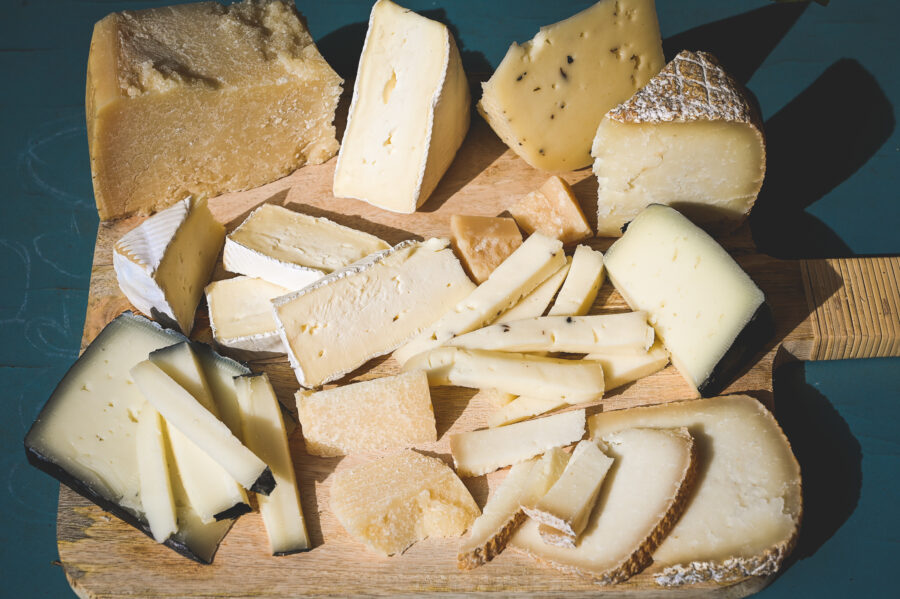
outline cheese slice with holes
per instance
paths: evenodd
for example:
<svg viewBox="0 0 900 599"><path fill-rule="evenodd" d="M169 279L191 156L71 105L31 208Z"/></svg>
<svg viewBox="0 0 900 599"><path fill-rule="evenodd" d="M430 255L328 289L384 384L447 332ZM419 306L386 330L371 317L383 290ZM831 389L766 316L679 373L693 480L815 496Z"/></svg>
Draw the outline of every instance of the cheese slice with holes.
<svg viewBox="0 0 900 599"><path fill-rule="evenodd" d="M148 218L117 241L113 249L113 264L119 286L126 297L137 309L168 327L175 327L188 335L192 330L196 308L203 296L203 289L211 277L224 240L224 226L217 222L203 200L188 198Z"/></svg>
<svg viewBox="0 0 900 599"><path fill-rule="evenodd" d="M572 259L567 257L566 262L558 271L549 277L530 293L500 315L490 324L500 324L530 318L542 316L553 299L569 272Z"/></svg>
<svg viewBox="0 0 900 599"><path fill-rule="evenodd" d="M372 253L390 248L386 242L370 234L340 225L323 217L314 217L272 204L263 204L252 212L225 240L223 263L226 270L262 279L291 290L298 290L327 274L359 260Z"/></svg>
<svg viewBox="0 0 900 599"><path fill-rule="evenodd" d="M164 422L158 412L151 406L145 405L140 414L135 442L138 461L138 471L140 482L140 500L147 519L152 536L158 543L162 543L178 531L177 516L170 477L167 455Z"/></svg>
<svg viewBox="0 0 900 599"><path fill-rule="evenodd" d="M555 301L548 312L548 316L579 316L586 315L590 310L605 278L605 273L602 253L583 245L579 245L572 256L571 267Z"/></svg>
<svg viewBox="0 0 900 599"><path fill-rule="evenodd" d="M335 196L356 198L392 212L411 213L427 199L451 163L468 130L470 118L470 95L467 81L453 36L444 24L426 18L386 0L377 0L372 9L355 84L345 132L335 169L333 191Z"/></svg>
<svg viewBox="0 0 900 599"><path fill-rule="evenodd" d="M255 357L266 357L285 353L276 325L271 299L290 293L289 289L258 278L242 276L213 282L205 288L211 332L218 345Z"/></svg>

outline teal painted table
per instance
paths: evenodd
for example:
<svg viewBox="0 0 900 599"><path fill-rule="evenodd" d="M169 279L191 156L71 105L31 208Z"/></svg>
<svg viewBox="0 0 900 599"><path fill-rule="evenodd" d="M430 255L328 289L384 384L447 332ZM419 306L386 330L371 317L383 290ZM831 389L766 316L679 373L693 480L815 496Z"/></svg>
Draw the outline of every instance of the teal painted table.
<svg viewBox="0 0 900 599"><path fill-rule="evenodd" d="M21 443L29 424L79 350L97 221L90 182L83 112L84 75L92 24L109 12L155 4L106 0L4 0L0 24L0 126L0 182L5 195L0 230L0 387L6 393L0 425L0 504L3 514L0 560L4 575L2 597L66 597L71 593L60 569L54 566L57 483L26 465ZM770 170L751 226L759 250L782 258L900 254L898 184L900 137L895 128L900 92L898 28L900 5L888 0L860 2L833 0L830 6L778 5L763 1L657 0L667 57L682 48L712 50L757 96L766 122ZM805 522L799 546L785 573L760 595L767 598L796 597L895 596L895 585L889 580L900 535L900 456L900 359L788 365L776 373L776 409L802 463L807 497ZM590 2L464 2L447 0L443 2L407 2L406 6L453 25L469 73L486 73L500 61L510 41L529 39L539 26L572 14ZM326 57L345 77L353 75L370 2L351 0L320 2L297 1Z"/></svg>

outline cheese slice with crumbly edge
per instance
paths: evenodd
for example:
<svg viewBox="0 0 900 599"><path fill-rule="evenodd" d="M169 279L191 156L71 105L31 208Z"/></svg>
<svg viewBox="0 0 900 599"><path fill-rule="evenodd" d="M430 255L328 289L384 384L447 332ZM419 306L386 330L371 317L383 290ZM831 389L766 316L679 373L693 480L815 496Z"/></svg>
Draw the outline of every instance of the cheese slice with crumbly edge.
<svg viewBox="0 0 900 599"><path fill-rule="evenodd" d="M479 284L485 281L497 266L522 244L522 235L515 221L509 218L453 214L450 222L452 246L472 279Z"/></svg>
<svg viewBox="0 0 900 599"><path fill-rule="evenodd" d="M560 177L553 175L539 189L531 192L508 209L510 213L521 228L527 233L539 232L549 237L557 239L568 245L594 236L592 231L570 185Z"/></svg>
<svg viewBox="0 0 900 599"><path fill-rule="evenodd" d="M412 544L428 537L457 537L472 525L480 511L472 496L457 475L439 459L428 457L411 450L403 450L389 456L334 474L330 492L330 504L332 512L347 532L374 552L388 556L403 552Z"/></svg>
<svg viewBox="0 0 900 599"><path fill-rule="evenodd" d="M455 434L450 437L450 446L456 468L461 476L479 476L501 468L522 462L556 447L566 446L579 441L584 433L585 410L574 410L573 411L510 425L502 428L486 429Z"/></svg>
<svg viewBox="0 0 900 599"><path fill-rule="evenodd" d="M244 276L238 276L233 278L212 282L205 288L209 317L210 329L218 345L254 357L268 357L285 353L277 328L270 299L290 293L291 290L259 278Z"/></svg>
<svg viewBox="0 0 900 599"><path fill-rule="evenodd" d="M427 199L451 163L467 132L470 121L470 96L468 84L454 39L446 25L426 18L387 0L378 0L373 6L361 55L345 132L335 168L333 190L335 197L352 197L394 212L411 213Z"/></svg>
<svg viewBox="0 0 900 599"><path fill-rule="evenodd" d="M135 439L140 485L140 500L153 537L158 543L163 543L173 534L177 532L177 515L170 478L163 421L158 412L151 406L145 405L138 418L137 434Z"/></svg>
<svg viewBox="0 0 900 599"><path fill-rule="evenodd" d="M641 352L608 354L598 353L586 355L585 360L592 360L601 364L604 372L606 391L612 390L650 375L663 369L669 362L669 356L661 341L658 338L647 352Z"/></svg>
<svg viewBox="0 0 900 599"><path fill-rule="evenodd" d="M530 293L489 324L501 324L523 319L542 316L560 288L570 269L572 259L567 257L566 262L558 271L549 277Z"/></svg>
<svg viewBox="0 0 900 599"><path fill-rule="evenodd" d="M591 145L596 128L607 111L630 97L660 71L665 63L656 12L653 0L603 0L564 21L543 27L533 39L520 45L514 43L490 79L483 84L483 95L477 109L508 146L533 167L551 171L572 171L591 164Z"/></svg>
<svg viewBox="0 0 900 599"><path fill-rule="evenodd" d="M548 316L579 316L586 315L590 310L605 279L605 273L602 253L584 245L579 245L574 252L569 273L565 280L553 305L548 312Z"/></svg>
<svg viewBox="0 0 900 599"><path fill-rule="evenodd" d="M272 204L263 204L252 212L237 228L226 237L223 257L225 270L262 279L291 290L298 290L327 274L357 261L375 252L389 249L390 245L373 235L338 224L323 217L315 217Z"/></svg>
<svg viewBox="0 0 900 599"><path fill-rule="evenodd" d="M276 484L271 494L257 496L261 516L265 525L272 555L281 556L309 550L310 544L303 515L294 468L280 406L266 373L236 377L235 382L243 426L243 438L248 448L269 465Z"/></svg>
<svg viewBox="0 0 900 599"><path fill-rule="evenodd" d="M168 327L175 327L187 335L192 331L196 309L203 296L203 289L211 277L224 240L224 226L217 222L209 210L205 200L188 198L148 218L117 241L113 249L113 264L119 286L126 297L137 309Z"/></svg>
<svg viewBox="0 0 900 599"><path fill-rule="evenodd" d="M392 355L401 365L414 356L444 344L453 337L477 329L504 312L562 267L566 260L562 247L562 243L539 234L533 234L519 248L497 267L487 280L479 286L435 323Z"/></svg>
<svg viewBox="0 0 900 599"><path fill-rule="evenodd" d="M435 419L426 375L421 370L359 382L316 392L300 390L296 394L297 408L307 452L312 455L331 457L363 452L375 452L437 441Z"/></svg>
<svg viewBox="0 0 900 599"><path fill-rule="evenodd" d="M545 543L540 534L538 521L530 520L522 525L509 542L512 547L562 571L583 576L598 584L616 584L641 571L652 561L651 554L669 532L683 510L696 475L696 452L693 439L686 429L665 429L635 428L604 435L603 440L615 462L609 473L579 542L575 547L562 547Z"/></svg>
<svg viewBox="0 0 900 599"><path fill-rule="evenodd" d="M273 300L279 332L298 381L304 387L314 387L338 378L360 366L370 359L391 352L418 334L470 293L474 287L451 250L447 239L430 239L424 242L406 241L388 250L374 254L344 269L335 272L296 292Z"/></svg>

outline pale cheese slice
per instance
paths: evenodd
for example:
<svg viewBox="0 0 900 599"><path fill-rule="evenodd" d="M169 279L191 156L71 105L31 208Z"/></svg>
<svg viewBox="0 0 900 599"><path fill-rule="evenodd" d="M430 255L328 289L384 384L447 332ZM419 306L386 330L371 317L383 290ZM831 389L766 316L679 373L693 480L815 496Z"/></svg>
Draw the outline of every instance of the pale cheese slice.
<svg viewBox="0 0 900 599"><path fill-rule="evenodd" d="M159 543L163 543L178 530L177 515L170 478L163 421L158 412L151 406L146 404L139 417L136 439L135 438L140 485L140 501L148 522L152 537Z"/></svg>
<svg viewBox="0 0 900 599"><path fill-rule="evenodd" d="M235 377L250 374L250 369L244 364L216 353L207 345L199 343L192 343L191 347L203 372L203 376L212 394L214 409L209 409L212 413L216 414L236 437L241 438L242 432L241 414L234 382ZM174 374L170 374L174 378L178 379ZM151 353L151 361L154 359Z"/></svg>
<svg viewBox="0 0 900 599"><path fill-rule="evenodd" d="M517 396L514 394L507 393L496 389L482 389L479 397L491 405L497 408L501 407L513 401Z"/></svg>
<svg viewBox="0 0 900 599"><path fill-rule="evenodd" d="M558 291L570 270L572 259L567 257L566 262L558 271L549 277L530 293L495 319L489 324L500 324L530 318L542 316Z"/></svg>
<svg viewBox="0 0 900 599"><path fill-rule="evenodd" d="M375 452L437 441L435 419L426 375L420 370L397 375L359 382L316 392L300 390L296 393L297 407L307 453L319 456L337 456L363 452Z"/></svg>
<svg viewBox="0 0 900 599"><path fill-rule="evenodd" d="M285 353L276 325L271 300L277 297L288 294L291 290L259 278L239 276L233 278L212 282L205 288L209 317L210 329L217 344L234 351L244 352L253 357L268 357Z"/></svg>
<svg viewBox="0 0 900 599"><path fill-rule="evenodd" d="M272 555L280 556L310 550L310 542L305 523L294 468L280 406L266 374L239 376L235 381L243 425L243 438L248 448L269 465L276 484L271 494L257 496L260 513L264 522Z"/></svg>
<svg viewBox="0 0 900 599"><path fill-rule="evenodd" d="M529 293L550 276L561 268L566 261L561 242L551 239L539 234L534 234L493 271L487 280L480 285L451 310L446 312L439 320L392 355L401 365L416 355L444 344L456 335L460 335L481 327L501 314Z"/></svg>
<svg viewBox="0 0 900 599"><path fill-rule="evenodd" d="M498 469L528 460L553 448L569 445L580 440L584 433L585 410L574 410L573 411L510 425L502 428L486 429L455 434L450 436L450 446L457 471L463 476L479 476Z"/></svg>
<svg viewBox="0 0 900 599"><path fill-rule="evenodd" d="M515 423L570 405L567 401L522 395L515 398L488 415L487 424L491 428Z"/></svg>
<svg viewBox="0 0 900 599"><path fill-rule="evenodd" d="M608 354L600 353L586 355L585 360L592 360L600 363L603 369L606 391L612 390L650 375L663 369L669 362L669 356L661 341L658 338L647 352L641 352Z"/></svg>
<svg viewBox="0 0 900 599"><path fill-rule="evenodd" d="M579 245L574 252L569 273L548 313L549 316L580 316L585 315L589 312L604 281L605 277L603 254L584 245Z"/></svg>
<svg viewBox="0 0 900 599"><path fill-rule="evenodd" d="M391 247L376 236L341 225L322 217L314 217L272 204L263 204L252 212L225 240L223 262L226 270L262 279L291 290L298 290L319 279L326 274L347 266L373 253Z"/></svg>
<svg viewBox="0 0 900 599"><path fill-rule="evenodd" d="M392 555L402 552L415 542L430 537L457 537L469 528L480 513L478 506L458 476L439 459L424 456L411 450L402 451L352 469L336 472L330 490L330 507L335 516L350 535L371 550L382 555Z"/></svg>

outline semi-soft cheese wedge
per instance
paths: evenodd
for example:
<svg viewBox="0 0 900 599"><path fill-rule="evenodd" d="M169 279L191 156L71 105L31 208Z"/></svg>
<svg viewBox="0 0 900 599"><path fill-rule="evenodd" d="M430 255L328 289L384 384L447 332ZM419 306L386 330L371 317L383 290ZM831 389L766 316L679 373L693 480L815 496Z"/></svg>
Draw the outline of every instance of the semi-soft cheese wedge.
<svg viewBox="0 0 900 599"><path fill-rule="evenodd" d="M132 378L145 397L163 416L169 426L177 429L220 465L245 489L266 495L274 489L275 483L271 470L261 459L240 442L221 421L208 410L189 392L171 378L155 364L148 360L138 364L131 369Z"/></svg>
<svg viewBox="0 0 900 599"><path fill-rule="evenodd" d="M450 222L452 246L472 279L479 284L485 281L494 269L522 244L522 235L515 221L509 218L453 214Z"/></svg>
<svg viewBox="0 0 900 599"><path fill-rule="evenodd" d="M647 206L654 203L671 205L714 234L728 233L742 223L752 208L763 182L766 158L764 137L760 118L742 86L736 82L711 54L684 50L644 87L627 101L609 111L600 123L593 143L594 171L599 181L598 214L598 235L616 237L622 235L622 227Z"/></svg>
<svg viewBox="0 0 900 599"><path fill-rule="evenodd" d="M584 359L599 362L603 368L606 390L609 391L652 374L664 368L669 362L669 355L658 338L647 352L639 351L631 353L622 353L606 354L600 353L587 355Z"/></svg>
<svg viewBox="0 0 900 599"><path fill-rule="evenodd" d="M453 337L476 329L494 319L516 303L563 266L566 261L561 242L551 239L539 234L534 234L493 271L487 280L470 293L451 310L447 311L439 320L393 354L394 358L401 364L418 354L443 345Z"/></svg>
<svg viewBox="0 0 900 599"><path fill-rule="evenodd" d="M357 74L346 128L335 169L333 191L335 196L356 198L392 212L411 213L427 199L451 163L467 132L470 120L470 95L467 81L453 36L444 24L426 18L386 0L379 0L373 5Z"/></svg>
<svg viewBox="0 0 900 599"><path fill-rule="evenodd" d="M558 271L549 277L530 293L495 319L489 324L501 324L523 319L542 316L560 288L570 269L572 259L567 257L566 262Z"/></svg>
<svg viewBox="0 0 900 599"><path fill-rule="evenodd" d="M605 279L605 273L602 253L583 245L578 245L572 257L571 268L553 304L548 313L549 316L580 316L585 315L590 311L599 290Z"/></svg>
<svg viewBox="0 0 900 599"><path fill-rule="evenodd" d="M247 0L226 6L213 2L183 4L110 14L95 25L88 58L86 103L88 144L95 197L101 220L112 219L131 213L157 211L187 196L213 197L224 192L254 188L288 174L305 164L319 164L331 158L338 149L333 122L341 91L341 80L323 59L293 1Z"/></svg>
<svg viewBox="0 0 900 599"><path fill-rule="evenodd" d="M303 387L314 387L338 378L375 357L389 353L418 334L475 289L445 239L430 239L423 242L407 241L387 250L375 254L321 279L301 290L273 300L279 332L298 381Z"/></svg>
<svg viewBox="0 0 900 599"><path fill-rule="evenodd" d="M540 534L540 524L533 519L524 523L510 541L512 547L562 571L586 577L599 584L616 584L641 571L652 561L651 554L670 530L683 510L695 478L696 468L694 441L686 429L633 428L603 435L608 455L615 460L580 539L575 547L562 547L545 543Z"/></svg>
<svg viewBox="0 0 900 599"><path fill-rule="evenodd" d="M148 535L152 535L146 513L141 504L138 458L136 438L140 414L146 405L146 401L129 374L131 367L145 359L150 352L185 340L184 336L126 311L103 329L62 379L25 437L25 448L29 462L111 513ZM232 519L204 525L184 494L179 477L173 476L172 484L178 516L178 532L167 538L164 544L187 557L203 563L211 563L221 540L230 528ZM169 465L175 463L170 456L167 460Z"/></svg>
<svg viewBox="0 0 900 599"><path fill-rule="evenodd" d="M802 510L800 469L787 440L773 416L762 404L748 396L727 396L601 413L591 417L589 425L592 436L606 438L617 431L633 427L687 427L697 438L700 478L678 523L654 553L652 571L660 585L681 585L711 580L725 582L746 576L767 576L776 572L793 547L798 533Z"/></svg>
<svg viewBox="0 0 900 599"><path fill-rule="evenodd" d="M411 450L402 451L352 469L337 472L334 476L330 492L330 504L332 511L346 531L372 551L384 555L393 555L402 552L415 542L430 537L457 537L472 525L480 511L472 496L457 475L439 459L428 457Z"/></svg>
<svg viewBox="0 0 900 599"><path fill-rule="evenodd" d="M556 447L566 446L579 441L584 434L585 410L573 410L573 411L510 425L502 428L486 429L455 434L450 437L450 446L456 468L461 476L479 476L501 468L522 462Z"/></svg>
<svg viewBox="0 0 900 599"><path fill-rule="evenodd" d="M628 313L585 316L550 316L519 320L502 324L491 325L456 337L447 342L448 346L475 349L515 352L559 352L574 353L646 351L654 342L654 330L647 323L647 314L642 311Z"/></svg>
<svg viewBox="0 0 900 599"><path fill-rule="evenodd" d="M243 438L248 448L261 458L270 467L276 484L270 494L257 496L260 513L264 522L272 555L281 556L308 550L310 545L302 510L295 472L280 406L266 373L236 377L235 382L243 426Z"/></svg>
<svg viewBox="0 0 900 599"><path fill-rule="evenodd" d="M208 285L205 290L209 315L210 328L217 345L236 351L244 352L253 357L266 357L285 353L277 328L273 312L271 300L277 297L288 294L291 290L258 278L242 276L213 282Z"/></svg>
<svg viewBox="0 0 900 599"><path fill-rule="evenodd" d="M597 126L606 112L629 97L658 73L665 64L654 0L602 0L566 20L542 28L533 39L521 45L513 44L492 76L483 86L483 96L478 105L479 111L498 135L508 146L533 167L553 171L572 171L591 164L591 144Z"/></svg>
<svg viewBox="0 0 900 599"><path fill-rule="evenodd" d="M116 242L113 251L113 263L119 287L128 299L137 309L168 327L176 327L186 334L191 334L196 309L203 296L203 288L209 281L224 240L224 226L216 221L203 200L188 198L147 219Z"/></svg>
<svg viewBox="0 0 900 599"><path fill-rule="evenodd" d="M435 420L427 378L421 370L359 382L316 392L300 390L296 395L298 413L307 453L320 456L337 456L363 452L377 452L437 441Z"/></svg>
<svg viewBox="0 0 900 599"><path fill-rule="evenodd" d="M298 290L329 273L355 262L375 252L388 249L390 245L373 235L338 224L323 217L314 217L272 204L263 204L252 212L237 228L226 237L223 257L225 270L262 279L291 290Z"/></svg>
<svg viewBox="0 0 900 599"><path fill-rule="evenodd" d="M599 363L586 360L572 360L551 358L527 354L462 349L454 347L442 347L416 356L404 366L404 371L425 370L430 386L446 386L450 385L473 388L489 388L519 395L525 395L574 404L597 400L602 397L604 390L603 370Z"/></svg>
<svg viewBox="0 0 900 599"><path fill-rule="evenodd" d="M725 387L740 367L758 352L774 333L772 318L763 293L727 252L709 235L671 207L655 204L645 209L631 222L625 235L611 246L604 257L609 279L633 309L647 311L652 326L670 354L672 362L688 383L704 396L713 395Z"/></svg>
<svg viewBox="0 0 900 599"><path fill-rule="evenodd" d="M560 177L553 175L539 189L529 193L508 209L515 221L526 233L530 234L536 231L552 238L558 239L568 245L594 236L592 231L570 185Z"/></svg>
<svg viewBox="0 0 900 599"><path fill-rule="evenodd" d="M145 404L138 419L137 434L135 438L140 486L140 499L142 508L146 516L152 536L158 543L162 543L177 531L177 515L170 478L164 427L164 423L158 412L151 406Z"/></svg>

